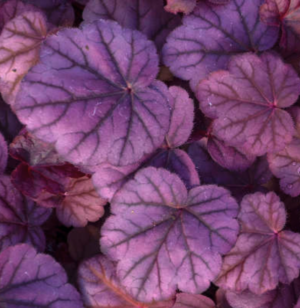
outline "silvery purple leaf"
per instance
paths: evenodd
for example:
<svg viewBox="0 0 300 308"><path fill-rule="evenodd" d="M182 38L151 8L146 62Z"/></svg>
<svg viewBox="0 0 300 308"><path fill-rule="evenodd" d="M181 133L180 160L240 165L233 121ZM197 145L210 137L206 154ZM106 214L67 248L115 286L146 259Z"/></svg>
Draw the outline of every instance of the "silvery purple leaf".
<svg viewBox="0 0 300 308"><path fill-rule="evenodd" d="M37 206L31 201L22 196L13 186L8 176L2 175L0 178L0 251L7 247L19 243L28 243L33 245L40 251L44 251L46 242L44 233L40 227L49 217L51 213L51 209L47 209Z"/></svg>
<svg viewBox="0 0 300 308"><path fill-rule="evenodd" d="M150 167L141 170L136 174L134 179L126 183L116 194L111 203L111 216L107 219L101 231L102 237L100 243L103 252L113 260L118 262L117 273L124 288L137 300L147 302L153 300L162 300L167 299L174 295L177 288L184 292L195 293L200 293L207 289L210 282L218 275L221 264L221 254L225 254L235 242L239 227L234 218L238 211L238 205L226 189L212 185L195 187L188 192L184 184L177 175L171 173L166 170Z"/></svg>
<svg viewBox="0 0 300 308"><path fill-rule="evenodd" d="M193 13L183 18L183 25L174 30L169 36L163 50L164 63L170 68L173 74L182 79L190 81L192 89L195 89L199 81L207 76L210 72L226 68L229 60L231 56L249 51L263 51L271 48L276 43L278 35L278 27L267 26L259 20L259 8L264 0L254 0L250 1L238 0L232 0L227 4L219 6L207 3L207 1L199 1L196 8Z"/></svg>
<svg viewBox="0 0 300 308"><path fill-rule="evenodd" d="M48 255L44 254L39 254L30 246L26 244L20 244L8 248L0 253L0 302L2 307L17 308L22 308L26 307L35 308L83 308L79 293L73 286L67 283L67 277L61 265Z"/></svg>
<svg viewBox="0 0 300 308"><path fill-rule="evenodd" d="M273 191L265 195L258 192L244 197L241 204L241 209L238 218L241 225L241 232L235 245L231 251L225 256L221 272L216 282L217 285L223 288L237 292L241 292L247 289L253 293L260 295L268 291L275 289L279 283L289 284L299 275L300 261L300 235L291 231L282 230L286 222L286 214L284 205Z"/></svg>
<svg viewBox="0 0 300 308"><path fill-rule="evenodd" d="M192 294L184 293L178 293L176 297L176 301L174 306L171 308L215 308L215 305L213 301L209 298L205 296L197 294L196 295Z"/></svg>
<svg viewBox="0 0 300 308"><path fill-rule="evenodd" d="M84 26L80 29L65 29L47 39L42 46L40 61L27 75L22 85L15 108L19 118L27 127L29 131L34 132L37 137L47 142L55 142L58 153L73 163L88 166L94 166L104 162L122 166L138 162L144 155L152 152L161 145L168 130L170 112L168 103L169 95L166 87L159 81L153 82L158 70L158 57L153 43L149 41L139 32L121 28L116 22L100 20Z"/></svg>
<svg viewBox="0 0 300 308"><path fill-rule="evenodd" d="M111 19L116 21L123 27L141 31L143 33L151 40L155 42L155 43L159 50L165 42L167 35L175 28L180 25L180 18L164 11L164 0L134 0L136 1L128 0L90 0L83 11L83 19L88 22L91 22L100 19Z"/></svg>

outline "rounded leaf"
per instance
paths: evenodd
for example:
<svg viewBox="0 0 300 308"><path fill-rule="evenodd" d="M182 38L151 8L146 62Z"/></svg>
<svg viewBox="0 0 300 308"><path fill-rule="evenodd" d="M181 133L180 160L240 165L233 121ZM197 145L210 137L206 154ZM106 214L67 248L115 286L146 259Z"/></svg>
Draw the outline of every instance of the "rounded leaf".
<svg viewBox="0 0 300 308"><path fill-rule="evenodd" d="M213 185L209 186L195 187L188 193L183 183L177 175L171 173L164 169L149 167L138 172L133 180L129 181L117 192L112 201L111 208L112 216L107 219L102 229L101 247L103 252L118 263L117 272L123 286L134 298L141 301L160 300L166 299L174 295L177 288L185 292L200 293L208 288L209 284L218 274L221 264L221 254L225 254L234 245L238 231L238 224L234 218L237 214L238 206L227 190Z"/></svg>
<svg viewBox="0 0 300 308"><path fill-rule="evenodd" d="M100 20L84 26L82 29L63 29L56 35L51 36L44 42L41 52L41 60L27 75L22 85L15 108L19 118L27 127L29 131L33 131L37 137L47 142L56 143L56 148L58 152L71 162L88 166L93 166L105 162L115 165L126 165L138 162L145 154L151 152L161 145L169 126L169 116L168 95L167 88L160 82L153 82L158 70L158 57L155 51L155 46L139 32L121 28L116 22Z"/></svg>

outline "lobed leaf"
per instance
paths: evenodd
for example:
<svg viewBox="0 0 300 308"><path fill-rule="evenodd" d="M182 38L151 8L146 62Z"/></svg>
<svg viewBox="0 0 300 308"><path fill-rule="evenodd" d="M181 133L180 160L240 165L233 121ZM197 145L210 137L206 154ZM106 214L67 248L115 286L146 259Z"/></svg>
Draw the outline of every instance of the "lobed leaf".
<svg viewBox="0 0 300 308"><path fill-rule="evenodd" d="M241 232L235 245L231 251L225 256L221 272L216 282L221 287L238 292L248 289L252 292L259 295L276 288L279 283L289 284L299 275L300 257L300 234L289 231L282 231L286 221L286 215L284 205L273 191L265 195L259 192L254 194L245 196L241 204L241 210L238 217L241 225Z"/></svg>
<svg viewBox="0 0 300 308"><path fill-rule="evenodd" d="M22 196L13 186L8 176L2 175L0 178L0 250L18 243L29 243L36 247L40 251L44 251L46 242L44 233L40 227L49 217L52 211L49 209L38 207L31 201Z"/></svg>
<svg viewBox="0 0 300 308"><path fill-rule="evenodd" d="M180 18L168 13L164 9L164 0L139 0L135 1L127 0L90 0L83 11L83 19L88 22L91 22L100 19L108 19L117 21L122 27L138 30L145 34L150 40L154 41L159 50L165 42L167 35L180 24Z"/></svg>
<svg viewBox="0 0 300 308"><path fill-rule="evenodd" d="M118 262L117 273L124 288L137 300L147 302L154 300L164 300L174 295L177 288L184 292L199 293L208 288L209 284L218 274L221 264L221 254L225 254L235 242L238 230L238 225L234 219L239 207L227 190L213 185L195 187L188 192L178 176L165 170L149 167L138 172L133 180L129 181L117 193L112 200L111 207L112 216L107 219L101 231L102 237L100 243L103 252L113 260Z"/></svg>
<svg viewBox="0 0 300 308"><path fill-rule="evenodd" d="M222 71L211 74L209 78L201 82L197 90L197 97L200 102L200 108L208 117L215 118L213 129L214 134L222 140L231 145L241 145L252 154L260 156L268 152L273 152L280 151L287 144L291 141L294 131L294 126L290 115L283 109L294 104L300 93L300 80L294 70L290 66L285 64L277 55L270 53L264 53L260 58L252 53L234 57L229 64L228 71ZM243 91L238 91L238 89L243 89Z"/></svg>
<svg viewBox="0 0 300 308"><path fill-rule="evenodd" d="M144 155L153 151L161 145L169 125L168 93L166 87L160 82L153 82L158 70L158 60L154 45L138 32L127 29L122 29L116 22L100 20L84 26L82 29L64 29L57 35L49 37L44 43L41 53L41 61L26 76L15 107L19 119L39 138L47 142L55 142L57 151L69 161L87 166L94 166L104 162L122 166L138 162Z"/></svg>
<svg viewBox="0 0 300 308"><path fill-rule="evenodd" d="M1 252L0 257L0 302L4 307L15 308L21 308L25 307L36 308L83 308L80 296L74 287L67 283L67 277L63 269L53 258L48 255L43 254L39 254L30 246L26 244L19 244L21 245L12 246Z"/></svg>
<svg viewBox="0 0 300 308"><path fill-rule="evenodd" d="M163 57L165 65L167 65L175 76L185 80L189 80L192 88L195 89L199 81L207 76L210 72L226 68L229 60L231 56L249 51L255 52L270 49L276 43L278 35L278 27L267 26L260 21L258 12L263 0L254 0L250 1L238 0L232 0L223 6L217 6L200 0L196 8L193 13L183 18L183 25L174 30L169 36L166 44L163 49Z"/></svg>

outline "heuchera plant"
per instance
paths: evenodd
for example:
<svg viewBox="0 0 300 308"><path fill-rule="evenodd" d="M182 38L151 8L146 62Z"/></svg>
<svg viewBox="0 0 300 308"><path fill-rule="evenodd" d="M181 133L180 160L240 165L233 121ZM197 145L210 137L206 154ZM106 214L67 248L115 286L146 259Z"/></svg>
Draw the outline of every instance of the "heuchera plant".
<svg viewBox="0 0 300 308"><path fill-rule="evenodd" d="M300 0L0 0L0 308L300 308Z"/></svg>

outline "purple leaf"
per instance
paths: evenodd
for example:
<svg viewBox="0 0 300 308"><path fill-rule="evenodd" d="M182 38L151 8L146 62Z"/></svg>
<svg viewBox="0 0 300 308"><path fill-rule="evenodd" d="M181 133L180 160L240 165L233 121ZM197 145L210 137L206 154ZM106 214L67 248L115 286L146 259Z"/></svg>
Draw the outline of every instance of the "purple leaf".
<svg viewBox="0 0 300 308"><path fill-rule="evenodd" d="M167 5L165 6L165 10L171 13L175 14L180 13L189 14L193 11L196 6L196 0L167 0Z"/></svg>
<svg viewBox="0 0 300 308"><path fill-rule="evenodd" d="M84 304L88 307L93 308L103 307L104 308L133 308L137 307L146 308L169 308L173 307L173 302L172 300L164 302L148 304L139 302L126 293L120 283L116 275L116 269L114 263L113 263L103 256L98 256L82 263L79 269L79 276L78 280L81 293L83 297Z"/></svg>
<svg viewBox="0 0 300 308"><path fill-rule="evenodd" d="M20 82L30 69L32 67L38 62L39 56L40 46L47 34L47 26L44 16L40 12L28 11L16 17L4 25L0 38L0 88L3 97L6 102L13 105L15 101L15 97L18 90Z"/></svg>
<svg viewBox="0 0 300 308"><path fill-rule="evenodd" d="M269 166L271 171L276 177L280 179L280 187L285 193L290 195L294 197L300 195L300 139L294 138L292 142L286 146L283 150L277 153L269 153L268 158Z"/></svg>
<svg viewBox="0 0 300 308"><path fill-rule="evenodd" d="M260 11L261 20L268 25L276 25L281 27L281 31L280 46L283 50L286 55L295 53L300 51L299 45L300 41L300 0L265 0L265 3L261 6Z"/></svg>
<svg viewBox="0 0 300 308"><path fill-rule="evenodd" d="M0 174L4 173L5 169L7 165L8 155L8 151L6 142L4 138L0 132Z"/></svg>
<svg viewBox="0 0 300 308"><path fill-rule="evenodd" d="M180 25L180 18L168 13L164 9L164 0L140 0L136 1L128 0L90 0L83 12L83 19L88 22L90 22L101 19L111 19L116 21L123 27L140 31L146 35L151 40L155 42L156 46L160 49L165 42L167 35L176 27Z"/></svg>
<svg viewBox="0 0 300 308"><path fill-rule="evenodd" d="M168 146L172 148L178 147L184 144L188 139L191 133L193 127L194 113L194 108L193 101L189 97L187 92L181 88L176 86L169 87L169 91L174 100L173 105L171 111L171 118L170 127L166 138Z"/></svg>
<svg viewBox="0 0 300 308"><path fill-rule="evenodd" d="M255 156L241 148L237 148L235 147L229 146L221 140L212 135L207 139L207 149L211 156L218 164L227 169L234 171L243 171L251 166L255 160Z"/></svg>
<svg viewBox="0 0 300 308"><path fill-rule="evenodd" d="M91 179L87 177L76 179L70 179L69 183L62 199L57 205L56 212L58 218L65 226L84 227L89 222L94 222L104 215L104 205L106 205L107 201L99 197L94 187Z"/></svg>
<svg viewBox="0 0 300 308"><path fill-rule="evenodd" d="M204 78L211 72L220 69L226 68L229 60L232 55L249 51L261 51L269 49L276 43L278 35L278 27L267 26L260 22L258 13L259 7L263 0L254 0L250 1L238 0L233 0L223 6L218 6L201 1L197 5L192 14L183 18L183 25L172 32L167 39L167 43L163 49L164 63L169 66L173 74L182 79L191 81L191 88L195 89L199 81Z"/></svg>
<svg viewBox="0 0 300 308"><path fill-rule="evenodd" d="M225 256L221 272L216 282L218 286L238 292L248 289L255 294L261 294L267 291L275 289L279 282L288 284L299 275L300 259L300 234L289 231L282 231L286 221L286 214L284 205L276 194L272 192L265 195L259 192L254 194L245 196L241 204L241 210L238 217L241 225L241 232L234 248Z"/></svg>
<svg viewBox="0 0 300 308"><path fill-rule="evenodd" d="M0 302L5 305L2 307L17 308L22 308L26 307L35 308L83 308L80 296L74 287L67 283L67 277L63 269L53 258L48 255L43 254L39 254L30 246L26 244L21 244L5 249L0 255Z"/></svg>
<svg viewBox="0 0 300 308"><path fill-rule="evenodd" d="M294 131L294 126L290 115L282 109L294 104L300 93L300 80L291 66L285 64L277 55L269 53L265 53L260 57L249 53L244 55L234 57L230 62L228 68L229 72L225 71L218 72L211 74L209 78L201 82L197 90L197 97L200 102L200 107L207 117L216 118L214 122L213 131L216 136L231 145L241 145L252 154L259 156L269 152L274 152L283 149L285 145L291 141ZM243 91L238 91L238 89L243 89Z"/></svg>
<svg viewBox="0 0 300 308"><path fill-rule="evenodd" d="M176 288L188 293L200 293L208 288L210 282L218 275L221 264L221 254L225 254L235 242L238 230L238 224L234 218L238 210L238 206L227 190L213 185L196 187L187 192L186 188L177 175L171 173L164 169L149 167L138 172L133 180L129 181L117 192L112 201L111 206L112 215L106 221L101 231L102 236L101 243L102 251L108 255L113 260L118 261L117 272L125 289L136 299L141 301L160 300L168 299L175 294Z"/></svg>
<svg viewBox="0 0 300 308"><path fill-rule="evenodd" d="M270 172L267 160L263 157L258 158L248 169L242 172L233 172L223 168L213 161L206 149L204 139L199 142L193 143L189 148L188 152L194 163L203 184L216 184L224 187L231 191L232 194L240 201L246 194L258 191L267 191L267 189L261 186L265 184L272 178L272 173Z"/></svg>
<svg viewBox="0 0 300 308"><path fill-rule="evenodd" d="M0 251L9 246L22 242L31 244L38 248L39 252L45 250L45 236L40 226L47 220L51 213L50 209L38 207L31 201L22 196L12 185L9 177L1 175L0 180Z"/></svg>
<svg viewBox="0 0 300 308"><path fill-rule="evenodd" d="M200 185L199 177L195 166L193 162L186 152L182 150L178 149L171 149L167 150L162 150L161 152L154 156L149 165L155 167L159 168L161 167L166 169L173 173L177 174L184 183L188 189L192 188L196 186Z"/></svg>
<svg viewBox="0 0 300 308"><path fill-rule="evenodd" d="M19 94L16 109L19 119L39 138L47 142L55 142L58 153L73 163L93 166L105 162L115 165L126 165L136 163L145 155L153 151L162 144L169 125L168 90L161 82L153 82L158 70L158 59L154 45L138 32L121 28L116 22L99 20L80 29L64 29L54 36L50 36L45 42L41 51L41 60L27 75Z"/></svg>
<svg viewBox="0 0 300 308"><path fill-rule="evenodd" d="M176 302L174 306L171 308L215 308L215 305L213 301L207 297L202 295L197 295L182 293L176 295Z"/></svg>

